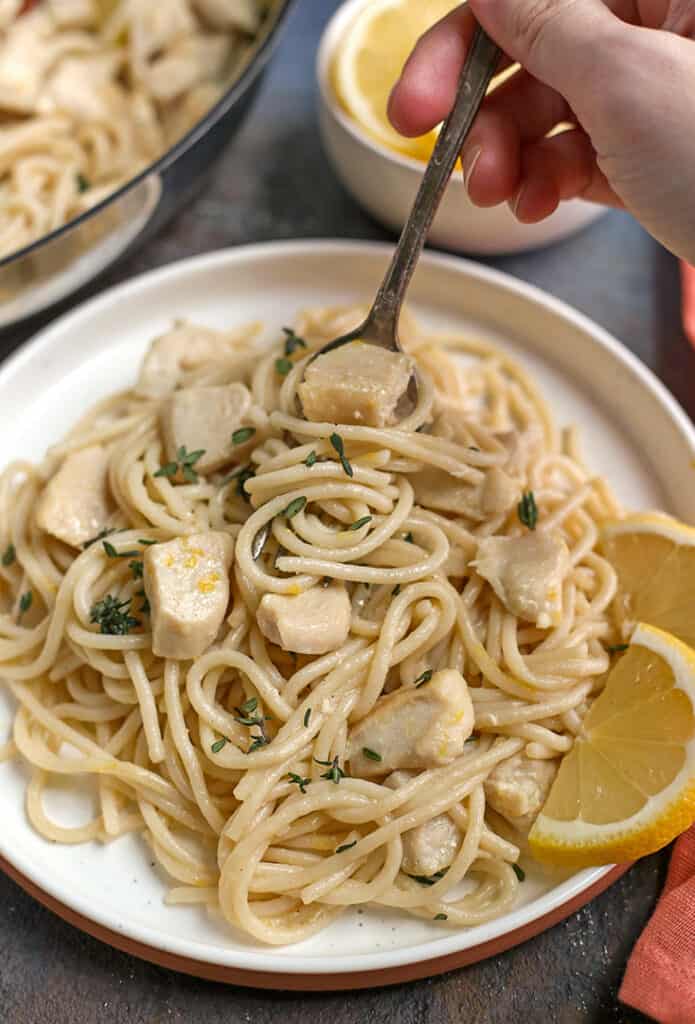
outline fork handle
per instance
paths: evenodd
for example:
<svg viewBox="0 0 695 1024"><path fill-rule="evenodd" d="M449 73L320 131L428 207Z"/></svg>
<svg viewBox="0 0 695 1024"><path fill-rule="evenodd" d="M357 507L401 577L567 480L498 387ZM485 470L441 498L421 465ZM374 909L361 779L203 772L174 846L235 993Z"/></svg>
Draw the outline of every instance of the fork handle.
<svg viewBox="0 0 695 1024"><path fill-rule="evenodd" d="M429 229L464 142L474 121L499 62L501 51L479 25L476 30L461 74L454 105L442 128L420 184L411 212L404 226L390 265L376 297L369 319L370 325L385 341L395 338L398 319L403 300Z"/></svg>

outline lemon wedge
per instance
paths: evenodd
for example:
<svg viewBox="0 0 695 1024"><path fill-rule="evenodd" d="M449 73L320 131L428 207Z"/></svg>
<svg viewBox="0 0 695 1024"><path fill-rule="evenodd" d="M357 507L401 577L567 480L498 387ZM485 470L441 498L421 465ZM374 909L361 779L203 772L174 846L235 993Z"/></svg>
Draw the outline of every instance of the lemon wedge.
<svg viewBox="0 0 695 1024"><path fill-rule="evenodd" d="M436 129L415 139L406 139L396 132L388 120L387 106L390 93L418 38L434 24L458 5L458 0L373 0L362 9L349 27L338 49L333 68L334 91L345 110L372 138L393 150L426 162L438 137Z"/></svg>
<svg viewBox="0 0 695 1024"><path fill-rule="evenodd" d="M600 540L601 551L617 572L619 589L615 607L616 616L624 636L629 636L636 622L646 622L665 630L695 648L695 529L661 513L646 513L604 523Z"/></svg>
<svg viewBox="0 0 695 1024"><path fill-rule="evenodd" d="M628 651L618 659L609 674L605 688L590 709L572 749L564 758L547 800L529 835L530 850L539 861L575 868L633 860L662 848L695 820L695 652L673 636L650 625L640 624L634 631Z"/></svg>

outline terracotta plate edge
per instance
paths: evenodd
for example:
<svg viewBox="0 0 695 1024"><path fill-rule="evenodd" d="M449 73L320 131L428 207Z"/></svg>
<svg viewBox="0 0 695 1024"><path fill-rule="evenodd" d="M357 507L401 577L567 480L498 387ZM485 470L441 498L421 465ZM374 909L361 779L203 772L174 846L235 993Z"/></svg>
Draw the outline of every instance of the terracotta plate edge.
<svg viewBox="0 0 695 1024"><path fill-rule="evenodd" d="M446 955L399 966L375 970L320 974L246 970L181 956L135 940L106 927L77 912L51 895L0 856L0 869L31 896L65 921L100 941L121 951L159 966L210 981L255 988L288 991L334 991L364 989L392 985L433 976L483 960L508 950L543 932L568 917L601 893L622 876L631 864L616 865L591 886L548 913L502 935L473 947Z"/></svg>

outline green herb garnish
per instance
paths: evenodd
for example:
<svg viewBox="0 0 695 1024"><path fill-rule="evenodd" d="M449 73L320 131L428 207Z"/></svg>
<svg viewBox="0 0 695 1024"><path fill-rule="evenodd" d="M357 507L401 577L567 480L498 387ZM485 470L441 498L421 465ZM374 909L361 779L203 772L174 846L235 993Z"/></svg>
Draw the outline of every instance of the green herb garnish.
<svg viewBox="0 0 695 1024"><path fill-rule="evenodd" d="M434 918L435 921L441 921L448 920L448 915L445 913L438 913Z"/></svg>
<svg viewBox="0 0 695 1024"><path fill-rule="evenodd" d="M82 544L82 549L85 550L98 541L106 537L115 532L117 532L115 528L105 528L100 531L96 536L87 541Z"/></svg>
<svg viewBox="0 0 695 1024"><path fill-rule="evenodd" d="M108 635L127 635L132 629L141 625L140 621L130 615L131 599L120 601L112 595L107 595L104 599L96 603L92 608L90 614L90 622L100 625L100 633Z"/></svg>
<svg viewBox="0 0 695 1024"><path fill-rule="evenodd" d="M89 182L85 175L78 171L75 176L75 180L77 189L80 194L84 193L91 187Z"/></svg>
<svg viewBox="0 0 695 1024"><path fill-rule="evenodd" d="M339 784L340 780L345 777L345 773L339 765L339 759L337 755L332 761L324 761L314 758L315 763L328 767L328 771L320 775L320 778L329 780L335 784Z"/></svg>
<svg viewBox="0 0 695 1024"><path fill-rule="evenodd" d="M309 468L315 465L318 460L318 456L316 452L312 450L304 461L305 466Z"/></svg>
<svg viewBox="0 0 695 1024"><path fill-rule="evenodd" d="M238 478L236 488L236 493L247 501L249 496L245 488L246 482L255 476L255 471L250 467L246 467L237 474Z"/></svg>
<svg viewBox="0 0 695 1024"><path fill-rule="evenodd" d="M231 441L233 445L241 445L248 441L256 433L256 429L252 427L241 427L233 432L231 436Z"/></svg>
<svg viewBox="0 0 695 1024"><path fill-rule="evenodd" d="M211 751L216 754L220 752L223 749L227 742L227 738L222 737L211 745Z"/></svg>
<svg viewBox="0 0 695 1024"><path fill-rule="evenodd" d="M363 747L362 750L363 755L368 759L375 762L382 762L382 756L377 752L369 748Z"/></svg>
<svg viewBox="0 0 695 1024"><path fill-rule="evenodd" d="M122 552L118 552L114 546L108 541L105 540L102 542L104 551L109 558L131 558L136 556L140 553L136 550L130 550Z"/></svg>
<svg viewBox="0 0 695 1024"><path fill-rule="evenodd" d="M308 707L304 715L303 722L304 728L308 728L312 711L311 707Z"/></svg>
<svg viewBox="0 0 695 1024"><path fill-rule="evenodd" d="M282 330L286 337L284 349L286 357L291 355L299 348L307 349L306 341L297 335L292 328L287 327L283 327Z"/></svg>
<svg viewBox="0 0 695 1024"><path fill-rule="evenodd" d="M519 881L519 882L523 882L526 878L525 871L517 864L515 863L511 865Z"/></svg>
<svg viewBox="0 0 695 1024"><path fill-rule="evenodd" d="M151 546L157 544L158 542L154 540L148 539L143 539L138 539L138 544L146 546Z"/></svg>
<svg viewBox="0 0 695 1024"><path fill-rule="evenodd" d="M154 474L155 477L165 477L170 478L180 474L186 483L197 483L199 479L198 475L194 468L195 464L205 453L204 449L188 452L185 446L181 446L177 452L177 460L162 465Z"/></svg>
<svg viewBox="0 0 695 1024"><path fill-rule="evenodd" d="M413 534L412 532L409 532L405 535L404 540L408 543L414 543Z"/></svg>
<svg viewBox="0 0 695 1024"><path fill-rule="evenodd" d="M414 875L408 876L423 886L431 886L435 885L437 881L441 880L447 872L449 868L443 868L430 876Z"/></svg>
<svg viewBox="0 0 695 1024"><path fill-rule="evenodd" d="M336 433L332 433L329 439L332 446L338 455L344 471L349 477L353 477L354 473L352 467L344 453L344 443L342 437Z"/></svg>
<svg viewBox="0 0 695 1024"><path fill-rule="evenodd" d="M33 591L29 590L21 596L19 604L19 617L29 610L33 602Z"/></svg>
<svg viewBox="0 0 695 1024"><path fill-rule="evenodd" d="M234 720L246 727L259 727L259 734L251 736L252 743L247 752L250 753L270 743L266 730L265 723L267 719L263 715L254 714L258 706L258 699L254 697L246 701L240 706L235 708L237 715Z"/></svg>
<svg viewBox="0 0 695 1024"><path fill-rule="evenodd" d="M523 492L522 497L517 506L518 517L522 524L531 530L535 530L538 518L538 511L533 491Z"/></svg>
<svg viewBox="0 0 695 1024"><path fill-rule="evenodd" d="M360 529L364 526L371 522L373 517L370 515L366 515L349 525L348 528L349 531L356 531Z"/></svg>
<svg viewBox="0 0 695 1024"><path fill-rule="evenodd" d="M140 589L142 590L137 591L135 596L142 598L142 603L139 609L139 612L145 614L149 614L151 609L150 607L150 603L145 593L144 589Z"/></svg>
<svg viewBox="0 0 695 1024"><path fill-rule="evenodd" d="M614 645L609 645L607 648L608 653L613 654L623 652L629 649L629 643L621 643Z"/></svg>
<svg viewBox="0 0 695 1024"><path fill-rule="evenodd" d="M144 564L143 560L137 559L129 562L129 567L131 570L134 579L142 579L144 572Z"/></svg>
<svg viewBox="0 0 695 1024"><path fill-rule="evenodd" d="M414 684L416 688L423 686L431 680L433 675L433 669L426 670L416 679Z"/></svg>
<svg viewBox="0 0 695 1024"><path fill-rule="evenodd" d="M285 509L279 514L290 520L291 519L304 509L307 503L307 498L304 496L300 496L289 503Z"/></svg>
<svg viewBox="0 0 695 1024"><path fill-rule="evenodd" d="M401 591L401 586L402 585L398 584L393 588L392 592L392 596L398 596L398 595Z"/></svg>
<svg viewBox="0 0 695 1024"><path fill-rule="evenodd" d="M288 780L293 784L297 784L300 790L303 794L306 793L306 786L310 784L311 780L308 778L302 778L299 774L289 772L287 776Z"/></svg>
<svg viewBox="0 0 695 1024"><path fill-rule="evenodd" d="M353 848L357 845L357 840L351 841L353 842L343 844L336 848L335 854L339 854Z"/></svg>
<svg viewBox="0 0 695 1024"><path fill-rule="evenodd" d="M287 376L293 368L293 364L291 360L285 357L281 357L275 360L275 368L277 373L281 376Z"/></svg>
<svg viewBox="0 0 695 1024"><path fill-rule="evenodd" d="M16 550L14 545L10 543L3 553L2 558L2 564L4 567L8 567L13 564L16 559Z"/></svg>

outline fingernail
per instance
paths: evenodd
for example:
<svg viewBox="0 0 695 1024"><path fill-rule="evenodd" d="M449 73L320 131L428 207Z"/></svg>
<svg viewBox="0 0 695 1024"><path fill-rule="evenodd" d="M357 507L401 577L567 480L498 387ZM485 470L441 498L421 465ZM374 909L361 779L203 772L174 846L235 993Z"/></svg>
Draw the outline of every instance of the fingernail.
<svg viewBox="0 0 695 1024"><path fill-rule="evenodd" d="M482 146L476 146L469 150L464 150L462 157L462 165L464 180L464 186L468 192L470 180L482 152Z"/></svg>
<svg viewBox="0 0 695 1024"><path fill-rule="evenodd" d="M518 219L518 212L520 205L521 200L523 196L526 187L522 185L517 192L515 197L510 201L509 206L513 215Z"/></svg>

